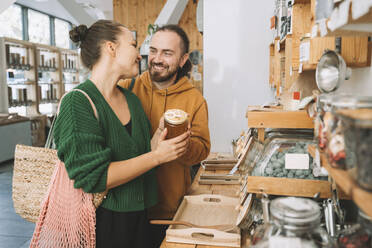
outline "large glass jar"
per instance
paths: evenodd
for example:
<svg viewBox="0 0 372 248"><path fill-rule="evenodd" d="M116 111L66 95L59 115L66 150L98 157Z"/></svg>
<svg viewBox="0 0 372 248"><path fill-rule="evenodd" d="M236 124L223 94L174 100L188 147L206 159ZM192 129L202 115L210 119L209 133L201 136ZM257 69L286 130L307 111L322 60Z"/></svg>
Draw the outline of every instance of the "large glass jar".
<svg viewBox="0 0 372 248"><path fill-rule="evenodd" d="M270 140L265 141L264 150L252 173L253 176L282 177L304 179L326 179L326 177L314 177L313 172L314 165L313 164L313 158L308 153L308 144L314 144L313 138L304 138L294 137L294 135L287 135L280 137L275 137ZM289 157L292 159L298 159L302 163L298 162L294 168L289 162Z"/></svg>
<svg viewBox="0 0 372 248"><path fill-rule="evenodd" d="M343 110L338 112L338 116L342 119L343 126L342 131L345 136L346 151L351 154L355 157L356 175L356 180L361 187L367 190L372 191L372 109L359 109L357 110Z"/></svg>
<svg viewBox="0 0 372 248"><path fill-rule="evenodd" d="M332 167L339 168L353 168L355 165L355 157L353 153L349 153L350 149L345 148L345 139L351 138L344 135L341 130L342 128L342 124L336 113L338 111L344 109L349 109L372 108L372 97L365 96L337 95L323 94L318 97L317 108L318 112L315 123L315 132L318 142L318 148L326 153L329 162Z"/></svg>
<svg viewBox="0 0 372 248"><path fill-rule="evenodd" d="M270 224L264 225L261 229L257 229L256 233L253 236L251 247L258 248L289 247L316 248L318 247L327 248L335 247L334 243L325 230L320 227L321 215L320 208L316 202L312 200L304 198L286 197L280 197L271 201L270 206L270 213L271 219Z"/></svg>
<svg viewBox="0 0 372 248"><path fill-rule="evenodd" d="M247 175L251 173L252 167L253 169L255 165L259 159L262 153L263 149L263 144L259 141L257 137L253 136L252 138L252 142L247 152L246 158L244 162L240 167L239 170L242 176L243 175Z"/></svg>
<svg viewBox="0 0 372 248"><path fill-rule="evenodd" d="M340 233L337 240L338 248L372 248L372 219L359 209L358 223Z"/></svg>

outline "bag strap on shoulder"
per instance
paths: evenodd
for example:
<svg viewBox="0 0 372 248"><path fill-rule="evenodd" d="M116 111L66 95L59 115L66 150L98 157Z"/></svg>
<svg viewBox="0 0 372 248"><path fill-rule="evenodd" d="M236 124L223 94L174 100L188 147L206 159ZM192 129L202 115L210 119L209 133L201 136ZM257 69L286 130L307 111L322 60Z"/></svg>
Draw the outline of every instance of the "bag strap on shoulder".
<svg viewBox="0 0 372 248"><path fill-rule="evenodd" d="M56 114L52 122L45 145L45 148L51 148L53 137L53 133L55 122L59 113L61 104L64 97L69 93L73 91L77 91L82 93L89 101L93 110L95 117L97 120L99 119L97 110L93 102L87 93L80 89L76 89L76 88L70 91L65 93L61 98L59 102L59 103Z"/></svg>
<svg viewBox="0 0 372 248"><path fill-rule="evenodd" d="M98 113L96 108L93 102L87 93L80 89L75 88L68 92L63 95L60 100L57 110L56 116L58 116L60 109L61 104L64 97L69 93L73 91L77 91L82 93L89 101L93 110L95 116L98 121Z"/></svg>

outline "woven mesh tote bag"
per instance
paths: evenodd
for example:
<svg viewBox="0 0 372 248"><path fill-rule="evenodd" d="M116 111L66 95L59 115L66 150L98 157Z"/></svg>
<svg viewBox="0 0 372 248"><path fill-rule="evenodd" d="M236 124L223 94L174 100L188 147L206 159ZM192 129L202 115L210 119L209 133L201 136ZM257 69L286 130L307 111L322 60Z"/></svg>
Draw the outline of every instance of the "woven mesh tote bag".
<svg viewBox="0 0 372 248"><path fill-rule="evenodd" d="M52 179L53 173L55 174L62 169L57 167L62 165L65 172L64 163L60 161L57 156L57 150L51 149L54 124L55 118L51 126L45 147L35 147L23 145L17 145L15 151L14 165L12 187L12 193L13 203L16 213L28 221L35 222L38 220L43 201L46 200L48 189L50 185L55 178ZM99 206L107 192L91 194L94 207ZM79 89L74 89L71 91L78 91L84 94L88 99L94 111L95 117L98 119L97 111L94 104L88 95L83 91ZM65 185L71 183L69 178L64 178ZM72 204L69 200L63 199L66 201L59 204ZM65 190L61 182L61 191ZM67 93L61 98L60 102L61 104L63 98ZM84 194L90 194L82 192L82 198ZM57 111L57 115L58 115L60 104Z"/></svg>

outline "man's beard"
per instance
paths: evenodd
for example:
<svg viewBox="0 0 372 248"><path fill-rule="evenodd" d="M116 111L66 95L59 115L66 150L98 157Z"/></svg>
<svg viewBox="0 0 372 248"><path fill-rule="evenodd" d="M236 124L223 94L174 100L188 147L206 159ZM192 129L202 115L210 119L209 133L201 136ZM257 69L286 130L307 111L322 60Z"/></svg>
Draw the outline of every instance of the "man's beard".
<svg viewBox="0 0 372 248"><path fill-rule="evenodd" d="M178 67L175 67L174 70L169 71L168 70L166 74L162 76L161 73L155 70L154 72L153 70L153 66L157 65L162 66L165 68L165 65L163 64L157 63L159 64L154 63L150 63L149 70L150 77L153 82L161 83L166 82L167 82L178 73ZM168 66L166 69L167 69L170 67Z"/></svg>

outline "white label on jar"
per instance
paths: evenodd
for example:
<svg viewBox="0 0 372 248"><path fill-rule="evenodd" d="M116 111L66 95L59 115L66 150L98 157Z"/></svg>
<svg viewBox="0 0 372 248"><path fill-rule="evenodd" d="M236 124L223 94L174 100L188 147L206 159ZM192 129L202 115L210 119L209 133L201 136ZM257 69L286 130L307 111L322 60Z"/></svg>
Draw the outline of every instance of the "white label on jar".
<svg viewBox="0 0 372 248"><path fill-rule="evenodd" d="M320 34L322 37L326 35L328 33L327 29L327 25L325 20L323 19L324 20L320 20L319 23Z"/></svg>
<svg viewBox="0 0 372 248"><path fill-rule="evenodd" d="M301 240L300 238L290 237L274 236L269 238L269 248L279 248L277 247L286 248L301 248Z"/></svg>
<svg viewBox="0 0 372 248"><path fill-rule="evenodd" d="M318 36L318 26L316 23L312 28L311 38L314 38Z"/></svg>
<svg viewBox="0 0 372 248"><path fill-rule="evenodd" d="M309 60L310 54L310 41L306 41L308 42L302 42L300 45L300 62L304 62Z"/></svg>
<svg viewBox="0 0 372 248"><path fill-rule="evenodd" d="M309 155L307 154L285 153L285 169L309 169Z"/></svg>

